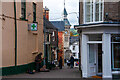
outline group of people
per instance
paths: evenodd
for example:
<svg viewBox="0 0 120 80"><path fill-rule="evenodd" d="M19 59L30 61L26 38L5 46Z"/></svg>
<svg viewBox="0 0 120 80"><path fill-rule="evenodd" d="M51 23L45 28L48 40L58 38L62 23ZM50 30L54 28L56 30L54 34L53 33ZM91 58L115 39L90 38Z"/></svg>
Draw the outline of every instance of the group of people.
<svg viewBox="0 0 120 80"><path fill-rule="evenodd" d="M74 58L75 57L71 56L69 61L67 63L68 67L69 65L71 69L72 68L74 67ZM62 64L63 60L62 62L62 57L60 57L59 62L59 68L62 69Z"/></svg>
<svg viewBox="0 0 120 80"><path fill-rule="evenodd" d="M41 53L37 55L35 59L36 67L36 71L40 72L40 68L42 68L41 62L42 64L43 58L41 57L42 55L42 53ZM69 68L73 68L74 66L74 58L75 57L71 56L69 62L66 64L71 67ZM62 57L60 57L59 62L59 68L62 69L63 63Z"/></svg>

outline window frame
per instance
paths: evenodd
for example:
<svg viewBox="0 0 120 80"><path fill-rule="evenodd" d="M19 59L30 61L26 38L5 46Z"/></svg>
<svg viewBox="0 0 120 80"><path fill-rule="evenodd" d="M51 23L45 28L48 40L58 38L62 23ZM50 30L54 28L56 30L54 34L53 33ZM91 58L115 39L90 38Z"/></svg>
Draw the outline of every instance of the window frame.
<svg viewBox="0 0 120 80"><path fill-rule="evenodd" d="M33 22L36 22L36 3L33 2Z"/></svg>
<svg viewBox="0 0 120 80"><path fill-rule="evenodd" d="M93 11L92 12L93 15L92 15L92 17L91 17L91 15L90 15L90 19L91 21L90 22L87 22L86 18L87 19L87 17L86 17L87 15L86 15L86 2L87 2L87 0L84 0L84 2L83 2L83 14L84 16L83 16L83 22L84 24L90 24L90 23L100 23L104 21L104 0L99 0L100 2L99 2L99 21L97 21L95 20L96 19L95 16L96 14L95 14L96 12L95 11L96 10L96 0L90 0L91 4L93 4ZM90 9L90 13L92 9L91 8L92 8L91 6L90 6L91 7ZM101 10L101 4L102 4L102 10ZM102 16L102 20L100 20L101 19L101 16ZM102 12L102 15L101 15L101 12ZM94 18L91 20L91 18ZM93 1L93 3L92 2ZM102 3L100 4L100 3Z"/></svg>
<svg viewBox="0 0 120 80"><path fill-rule="evenodd" d="M23 1L23 0L21 0L21 19L26 20L26 0ZM23 12L23 11L25 11ZM24 6L23 6L24 5ZM24 13L24 14L23 14Z"/></svg>
<svg viewBox="0 0 120 80"><path fill-rule="evenodd" d="M115 68L114 65L115 64L114 61L114 44L120 44L120 42L116 42L112 41L112 37L114 36L111 36L111 46L112 58L111 56L112 60L112 70L115 71L120 71L120 68ZM120 35L120 34L119 33L119 35Z"/></svg>

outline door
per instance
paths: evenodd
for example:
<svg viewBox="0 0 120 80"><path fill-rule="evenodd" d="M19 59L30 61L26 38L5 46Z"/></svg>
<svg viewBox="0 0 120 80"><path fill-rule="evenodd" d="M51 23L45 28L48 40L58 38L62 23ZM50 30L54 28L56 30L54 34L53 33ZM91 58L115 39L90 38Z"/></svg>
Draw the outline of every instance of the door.
<svg viewBox="0 0 120 80"><path fill-rule="evenodd" d="M88 50L89 56L89 76L96 76L96 57L97 49L97 45L95 44L89 44L89 52Z"/></svg>

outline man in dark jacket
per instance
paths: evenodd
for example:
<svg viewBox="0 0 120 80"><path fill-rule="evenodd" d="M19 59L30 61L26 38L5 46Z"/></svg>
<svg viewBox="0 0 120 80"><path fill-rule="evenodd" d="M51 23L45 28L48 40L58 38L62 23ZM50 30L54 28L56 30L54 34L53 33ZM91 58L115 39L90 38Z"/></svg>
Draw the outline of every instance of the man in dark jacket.
<svg viewBox="0 0 120 80"><path fill-rule="evenodd" d="M74 57L72 55L70 58L70 67L73 68L74 64Z"/></svg>
<svg viewBox="0 0 120 80"><path fill-rule="evenodd" d="M41 62L43 61L41 55L42 57L42 53L38 54L35 58L36 67L36 71L40 72L40 68L42 68Z"/></svg>

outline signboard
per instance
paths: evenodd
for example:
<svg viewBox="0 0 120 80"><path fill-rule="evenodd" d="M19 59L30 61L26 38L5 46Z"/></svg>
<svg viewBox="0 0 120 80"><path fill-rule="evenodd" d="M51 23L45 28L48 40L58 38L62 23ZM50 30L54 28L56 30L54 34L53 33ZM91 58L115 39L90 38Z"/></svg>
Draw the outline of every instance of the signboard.
<svg viewBox="0 0 120 80"><path fill-rule="evenodd" d="M29 30L33 31L37 31L37 23L30 23L32 24L28 24L28 30L31 31Z"/></svg>
<svg viewBox="0 0 120 80"><path fill-rule="evenodd" d="M37 31L37 23L32 23L31 26L31 31Z"/></svg>

